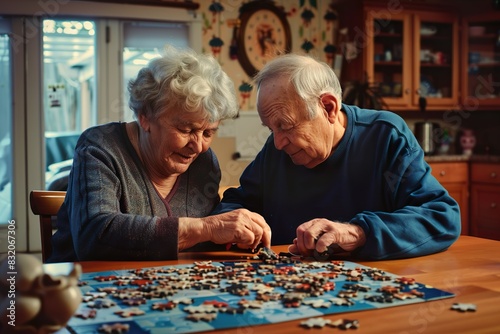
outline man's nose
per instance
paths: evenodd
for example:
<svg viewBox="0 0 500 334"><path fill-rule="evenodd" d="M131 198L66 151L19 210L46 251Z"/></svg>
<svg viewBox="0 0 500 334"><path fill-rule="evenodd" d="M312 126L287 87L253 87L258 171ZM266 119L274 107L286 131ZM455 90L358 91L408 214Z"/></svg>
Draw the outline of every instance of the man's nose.
<svg viewBox="0 0 500 334"><path fill-rule="evenodd" d="M288 144L288 140L285 135L281 134L278 132L274 132L274 144L276 148L276 149L281 150Z"/></svg>

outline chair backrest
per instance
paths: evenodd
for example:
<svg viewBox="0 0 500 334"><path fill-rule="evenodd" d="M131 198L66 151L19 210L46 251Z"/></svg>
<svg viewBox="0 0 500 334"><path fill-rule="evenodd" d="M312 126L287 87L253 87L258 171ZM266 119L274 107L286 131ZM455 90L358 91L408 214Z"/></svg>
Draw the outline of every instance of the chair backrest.
<svg viewBox="0 0 500 334"><path fill-rule="evenodd" d="M221 200L223 198L223 194L227 189L232 188L238 188L239 185L232 185L228 186L220 186L219 189L219 196Z"/></svg>
<svg viewBox="0 0 500 334"><path fill-rule="evenodd" d="M55 191L33 190L30 194L30 206L33 213L39 216L42 248L42 259L44 263L48 257L49 257L52 251L52 245L51 241L52 235L52 217L56 216L64 200L66 193L65 191Z"/></svg>

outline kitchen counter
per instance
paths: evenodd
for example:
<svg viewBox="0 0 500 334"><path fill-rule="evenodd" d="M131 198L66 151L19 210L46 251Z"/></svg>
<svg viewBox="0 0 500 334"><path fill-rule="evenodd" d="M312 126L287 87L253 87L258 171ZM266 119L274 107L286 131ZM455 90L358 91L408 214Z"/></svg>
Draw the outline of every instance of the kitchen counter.
<svg viewBox="0 0 500 334"><path fill-rule="evenodd" d="M496 162L500 162L500 155L470 155L472 156L466 155L430 155L425 157L426 162L491 162L495 163Z"/></svg>

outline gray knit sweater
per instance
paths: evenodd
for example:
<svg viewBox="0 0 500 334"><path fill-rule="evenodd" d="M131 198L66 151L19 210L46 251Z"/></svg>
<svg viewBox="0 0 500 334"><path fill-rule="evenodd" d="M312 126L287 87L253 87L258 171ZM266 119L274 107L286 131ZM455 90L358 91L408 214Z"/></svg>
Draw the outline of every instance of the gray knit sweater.
<svg viewBox="0 0 500 334"><path fill-rule="evenodd" d="M127 135L125 123L110 123L88 129L81 136L76 146L72 170L69 179L67 195L58 215L57 230L52 239L53 252L48 262L96 260L159 260L176 259L178 254L178 217L201 217L209 215L218 202L218 187L221 176L219 165L215 155L211 149L198 157L184 174L180 176L167 198L162 199L147 176L146 172Z"/></svg>

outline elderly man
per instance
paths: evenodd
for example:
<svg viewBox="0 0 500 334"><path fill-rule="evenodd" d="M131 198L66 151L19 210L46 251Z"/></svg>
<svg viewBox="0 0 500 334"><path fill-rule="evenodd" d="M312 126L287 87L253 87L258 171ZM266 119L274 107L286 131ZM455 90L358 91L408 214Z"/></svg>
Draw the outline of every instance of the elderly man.
<svg viewBox="0 0 500 334"><path fill-rule="evenodd" d="M242 174L239 188L226 191L216 212L224 212L244 207L263 216L271 228L273 245L293 243L289 251L307 256L314 252L347 253L356 258L369 259L388 259L420 256L445 250L456 240L460 233L460 218L458 205L431 174L429 165L424 161L424 152L402 118L388 111L367 110L341 103L342 92L338 79L328 65L306 56L289 54L276 58L267 64L256 76L257 98L257 109L262 122L272 133L255 159Z"/></svg>

